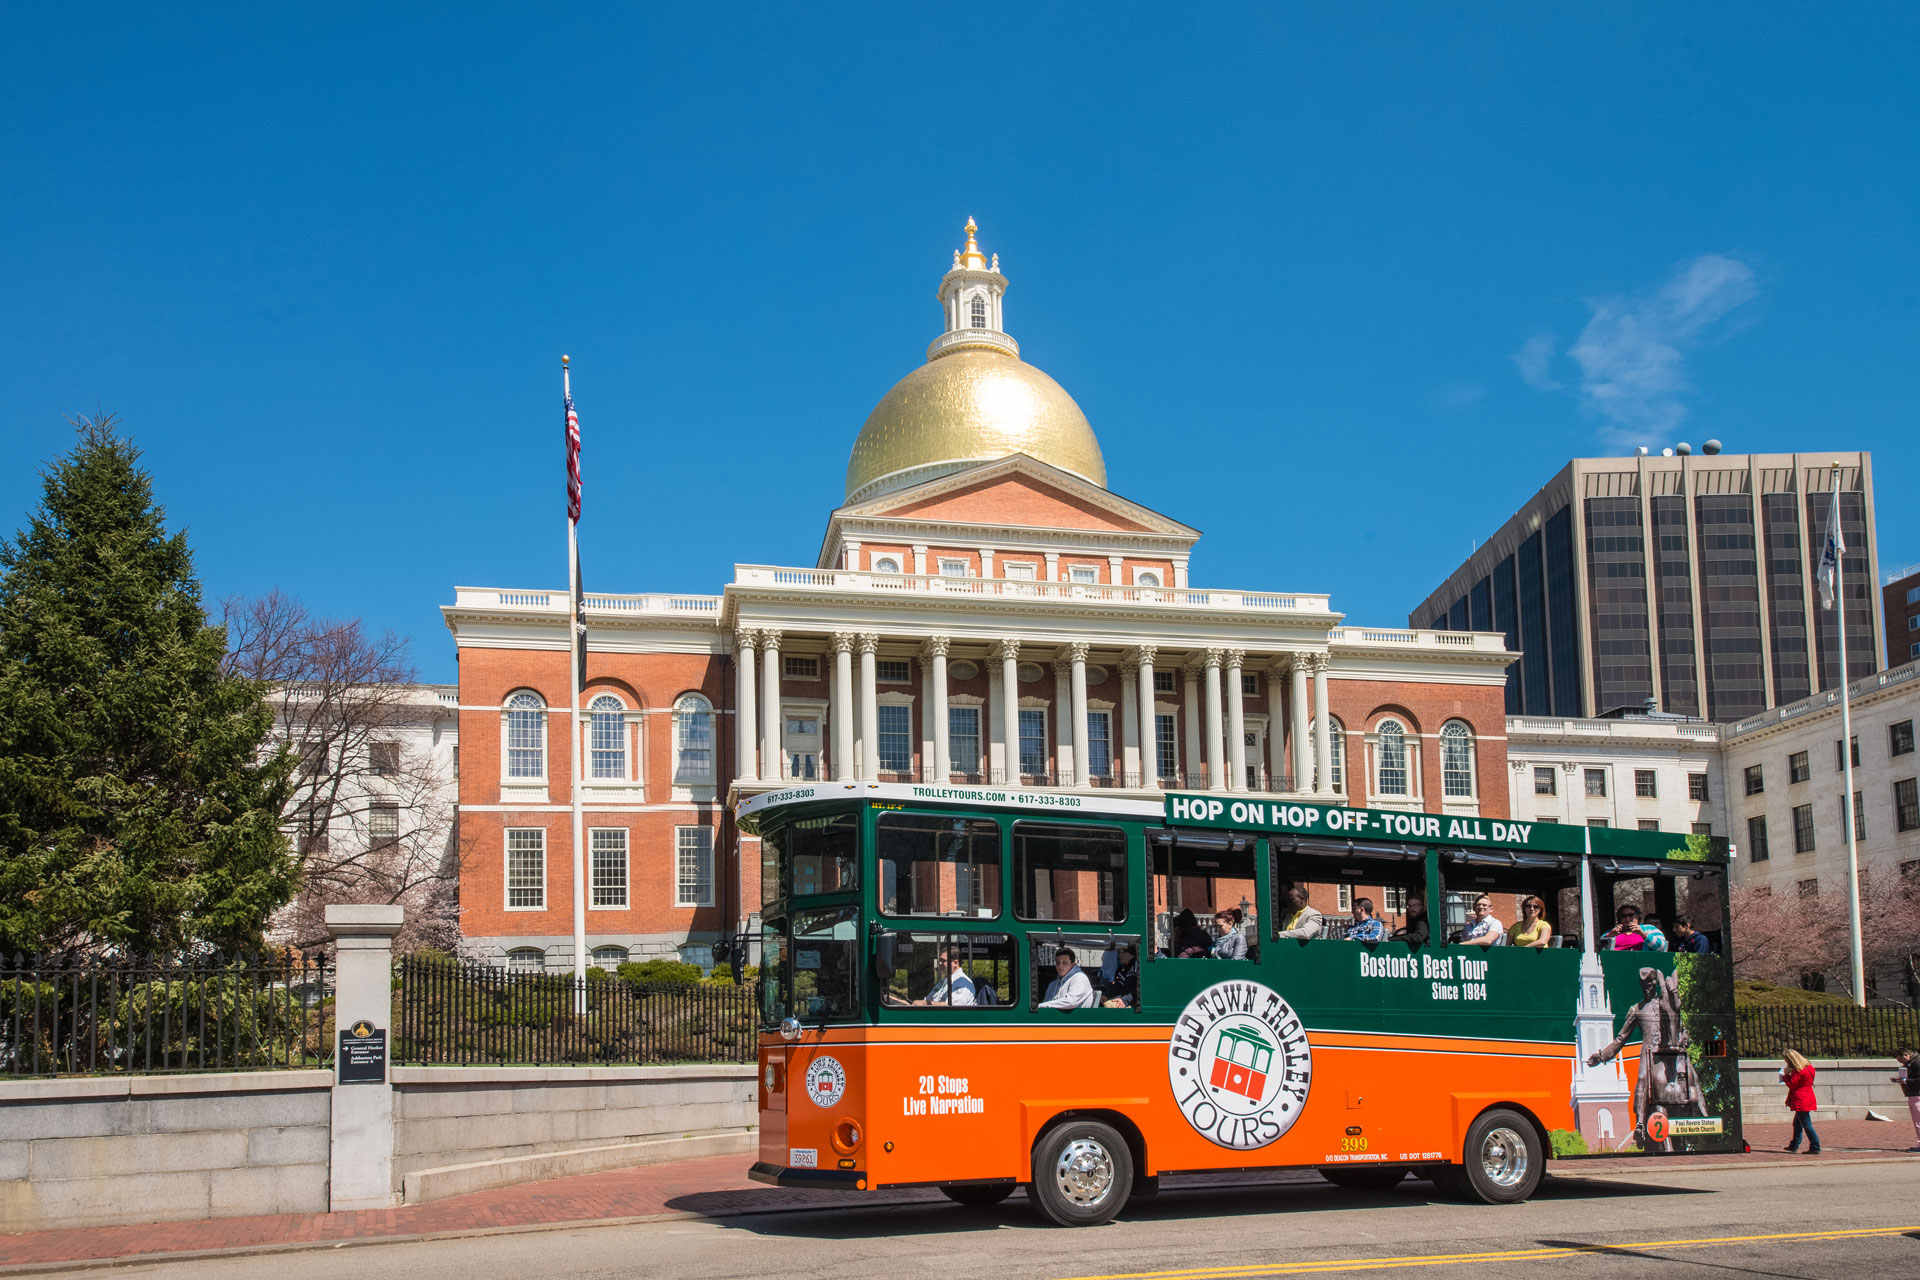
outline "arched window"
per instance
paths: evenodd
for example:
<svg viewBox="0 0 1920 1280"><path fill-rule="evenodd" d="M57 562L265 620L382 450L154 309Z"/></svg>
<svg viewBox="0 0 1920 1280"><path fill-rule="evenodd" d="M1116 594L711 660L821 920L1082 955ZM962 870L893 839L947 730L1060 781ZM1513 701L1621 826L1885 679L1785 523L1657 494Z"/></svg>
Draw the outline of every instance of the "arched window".
<svg viewBox="0 0 1920 1280"><path fill-rule="evenodd" d="M1344 790L1344 729L1339 719L1330 717L1328 726L1329 734L1331 786L1334 791ZM1315 722L1309 721L1308 740L1312 744L1316 739Z"/></svg>
<svg viewBox="0 0 1920 1280"><path fill-rule="evenodd" d="M890 556L883 556L874 561L874 571L884 573L897 573L901 571L900 560Z"/></svg>
<svg viewBox="0 0 1920 1280"><path fill-rule="evenodd" d="M1442 728L1440 737L1444 797L1470 798L1474 793L1472 736L1468 727L1462 721L1450 720Z"/></svg>
<svg viewBox="0 0 1920 1280"><path fill-rule="evenodd" d="M1376 731L1377 793L1383 795L1398 796L1408 794L1408 769L1405 730L1397 720L1388 719L1381 721Z"/></svg>
<svg viewBox="0 0 1920 1280"><path fill-rule="evenodd" d="M629 954L626 948L612 945L594 947L590 953L592 965L611 972L628 962Z"/></svg>
<svg viewBox="0 0 1920 1280"><path fill-rule="evenodd" d="M507 778L512 779L536 780L545 778L546 716L545 703L536 693L523 690L510 696L505 705L507 761Z"/></svg>
<svg viewBox="0 0 1920 1280"><path fill-rule="evenodd" d="M531 947L522 947L508 951L506 955L507 967L511 972L522 973L541 973L545 971L546 963L545 953L542 949Z"/></svg>
<svg viewBox="0 0 1920 1280"><path fill-rule="evenodd" d="M977 294L972 297L970 309L971 327L977 329L984 329L988 327L987 320L987 309L984 295Z"/></svg>
<svg viewBox="0 0 1920 1280"><path fill-rule="evenodd" d="M710 703L699 694L689 693L683 695L676 701L674 710L675 756L675 782L691 784L710 783L714 781L713 716Z"/></svg>
<svg viewBox="0 0 1920 1280"><path fill-rule="evenodd" d="M1159 574L1153 571L1141 571L1136 574L1135 582L1137 586L1148 587L1158 587L1162 585Z"/></svg>
<svg viewBox="0 0 1920 1280"><path fill-rule="evenodd" d="M627 778L627 731L624 705L619 698L610 694L601 694L592 700L589 707L589 777L596 780L623 780Z"/></svg>

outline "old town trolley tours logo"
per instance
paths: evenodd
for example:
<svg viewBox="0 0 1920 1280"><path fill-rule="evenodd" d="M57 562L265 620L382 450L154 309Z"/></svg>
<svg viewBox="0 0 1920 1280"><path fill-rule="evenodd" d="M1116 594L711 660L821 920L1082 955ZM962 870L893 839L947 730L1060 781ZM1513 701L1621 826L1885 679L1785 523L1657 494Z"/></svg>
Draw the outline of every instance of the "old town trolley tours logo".
<svg viewBox="0 0 1920 1280"><path fill-rule="evenodd" d="M1253 1150L1274 1142L1298 1120L1310 1089L1311 1059L1305 1030L1298 1016L1278 993L1257 982L1237 980L1219 983L1195 995L1177 1019L1168 1051L1168 1074L1176 1102L1190 1125L1214 1143L1235 1150Z"/></svg>
<svg viewBox="0 0 1920 1280"><path fill-rule="evenodd" d="M830 1055L820 1055L812 1060L804 1076L806 1095L819 1106L830 1107L838 1103L844 1094L847 1078L844 1069L837 1059Z"/></svg>

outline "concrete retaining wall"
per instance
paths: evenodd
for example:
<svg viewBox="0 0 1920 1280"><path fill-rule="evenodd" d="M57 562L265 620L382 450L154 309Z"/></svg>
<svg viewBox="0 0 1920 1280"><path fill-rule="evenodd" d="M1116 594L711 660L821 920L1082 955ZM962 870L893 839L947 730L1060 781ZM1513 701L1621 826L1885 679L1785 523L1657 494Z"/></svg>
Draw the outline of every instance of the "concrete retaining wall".
<svg viewBox="0 0 1920 1280"><path fill-rule="evenodd" d="M446 1166L466 1165L684 1136L747 1132L756 1122L755 1067L743 1065L577 1068L553 1067L400 1067L394 1069L394 1191L401 1192L409 1175Z"/></svg>
<svg viewBox="0 0 1920 1280"><path fill-rule="evenodd" d="M1896 1068L1891 1058L1883 1060L1810 1060L1815 1068L1815 1094L1819 1109L1813 1113L1816 1123L1823 1119L1864 1119L1870 1109L1904 1126L1908 1121L1908 1105L1899 1085L1889 1080ZM1786 1088L1777 1080L1782 1063L1772 1059L1742 1059L1740 1066L1743 1123L1791 1123L1791 1114L1785 1107Z"/></svg>
<svg viewBox="0 0 1920 1280"><path fill-rule="evenodd" d="M327 1210L328 1205L331 1071L313 1070L177 1076L0 1081L0 1232Z"/></svg>

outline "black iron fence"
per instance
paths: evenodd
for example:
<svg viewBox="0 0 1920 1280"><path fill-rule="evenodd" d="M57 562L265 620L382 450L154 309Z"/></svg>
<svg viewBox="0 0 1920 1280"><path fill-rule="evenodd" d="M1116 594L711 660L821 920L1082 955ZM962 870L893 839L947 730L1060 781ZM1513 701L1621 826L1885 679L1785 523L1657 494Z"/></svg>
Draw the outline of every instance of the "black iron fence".
<svg viewBox="0 0 1920 1280"><path fill-rule="evenodd" d="M1890 1058L1899 1048L1920 1048L1920 1010L1897 1008L1864 1008L1834 1005L1798 1005L1790 1006L1735 1006L1736 1048L1742 1058L1777 1058L1790 1047L1810 1058Z"/></svg>
<svg viewBox="0 0 1920 1280"><path fill-rule="evenodd" d="M317 1067L331 1060L332 967L323 955L299 953L249 956L66 958L14 955L10 964L0 955L0 1077L95 1073L163 1073Z"/></svg>
<svg viewBox="0 0 1920 1280"><path fill-rule="evenodd" d="M758 1012L754 988L717 981L672 986L635 984L610 975L594 975L585 985L584 1000L573 976L524 973L438 956L404 956L396 962L394 1061L399 1063L485 1065L524 1064L643 1064L754 1061Z"/></svg>

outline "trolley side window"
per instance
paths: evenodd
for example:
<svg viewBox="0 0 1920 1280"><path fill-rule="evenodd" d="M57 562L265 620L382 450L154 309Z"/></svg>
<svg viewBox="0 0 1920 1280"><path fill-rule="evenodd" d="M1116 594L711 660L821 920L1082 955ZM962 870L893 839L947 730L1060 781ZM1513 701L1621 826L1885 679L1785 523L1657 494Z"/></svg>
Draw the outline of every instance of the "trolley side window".
<svg viewBox="0 0 1920 1280"><path fill-rule="evenodd" d="M844 813L793 821L784 831L784 851L791 865L792 893L796 899L812 895L850 891L858 887L858 814Z"/></svg>
<svg viewBox="0 0 1920 1280"><path fill-rule="evenodd" d="M1014 824L1015 912L1022 921L1113 922L1127 919L1127 837L1123 829L1020 821Z"/></svg>
<svg viewBox="0 0 1920 1280"><path fill-rule="evenodd" d="M803 1020L848 1020L859 1015L860 919L858 908L850 906L795 913L793 920L791 950L793 1014Z"/></svg>
<svg viewBox="0 0 1920 1280"><path fill-rule="evenodd" d="M1154 912L1153 947L1155 954L1186 958L1212 955L1226 929L1241 932L1247 944L1245 955L1257 957L1259 937L1254 839L1232 832L1160 831L1149 832L1152 864L1151 888Z"/></svg>
<svg viewBox="0 0 1920 1280"><path fill-rule="evenodd" d="M891 916L937 916L991 918L999 914L1001 903L1001 839L999 825L992 819L909 812L882 812L876 819L875 833L881 913Z"/></svg>
<svg viewBox="0 0 1920 1280"><path fill-rule="evenodd" d="M988 1009L1018 1005L1022 977L1013 940L1004 934L942 933L916 930L894 933L880 951L880 970L884 983L882 1003L895 1008L920 1006L943 1009Z"/></svg>
<svg viewBox="0 0 1920 1280"><path fill-rule="evenodd" d="M1578 856L1495 849L1453 848L1440 850L1444 937L1449 944L1479 946L1577 946L1581 943Z"/></svg>
<svg viewBox="0 0 1920 1280"><path fill-rule="evenodd" d="M1032 1009L1054 1009L1066 1012L1138 1008L1140 939L1133 935L1083 934L1069 932L1031 933L1028 938L1029 973L1028 1000Z"/></svg>
<svg viewBox="0 0 1920 1280"><path fill-rule="evenodd" d="M1271 917L1274 939L1284 941L1349 940L1370 943L1401 941L1420 946L1429 941L1425 897L1426 852L1423 846L1341 839L1272 840Z"/></svg>

